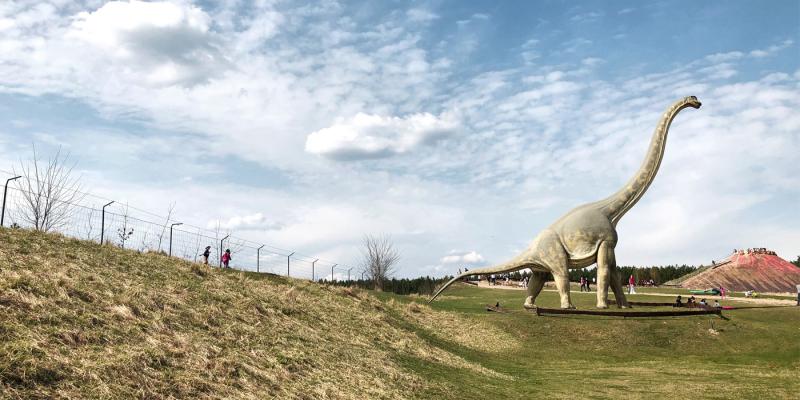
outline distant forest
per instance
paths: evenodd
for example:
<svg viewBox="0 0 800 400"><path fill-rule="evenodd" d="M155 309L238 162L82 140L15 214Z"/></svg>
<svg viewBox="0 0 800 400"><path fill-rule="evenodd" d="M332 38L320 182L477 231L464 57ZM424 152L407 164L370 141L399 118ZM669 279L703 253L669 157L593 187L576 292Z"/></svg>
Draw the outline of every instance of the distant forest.
<svg viewBox="0 0 800 400"><path fill-rule="evenodd" d="M433 278L426 276L412 279L404 278L400 279L394 278L383 281L383 291L402 295L415 294L431 295L437 287L453 277ZM334 281L333 284L339 286L345 286L349 287L353 286L365 289L374 289L374 283L369 280L344 280L342 281Z"/></svg>

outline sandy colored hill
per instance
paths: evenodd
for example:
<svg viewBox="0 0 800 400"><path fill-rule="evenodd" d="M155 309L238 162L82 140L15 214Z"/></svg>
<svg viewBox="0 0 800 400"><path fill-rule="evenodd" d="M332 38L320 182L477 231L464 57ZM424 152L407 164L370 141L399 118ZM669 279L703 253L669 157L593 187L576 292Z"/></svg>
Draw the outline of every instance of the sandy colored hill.
<svg viewBox="0 0 800 400"><path fill-rule="evenodd" d="M679 284L683 287L693 289L717 288L721 286L736 291L755 290L761 292L796 292L796 285L800 283L800 269L772 252L760 252L758 253L735 253L717 264L687 278Z"/></svg>
<svg viewBox="0 0 800 400"><path fill-rule="evenodd" d="M402 365L410 360L476 373L488 380L507 379L501 375L435 346L417 336L420 331L469 348L492 351L492 342L513 346L515 339L494 327L454 313L435 311L426 306L379 300L365 292L285 278L219 270L157 254L144 254L48 234L0 228L0 398L169 398L394 399L407 398L430 383Z"/></svg>

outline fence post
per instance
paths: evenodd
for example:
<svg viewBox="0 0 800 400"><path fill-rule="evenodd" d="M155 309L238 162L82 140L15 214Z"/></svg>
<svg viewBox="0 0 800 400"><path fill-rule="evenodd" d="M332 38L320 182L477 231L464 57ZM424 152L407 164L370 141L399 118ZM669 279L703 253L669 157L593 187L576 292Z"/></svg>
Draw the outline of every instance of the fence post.
<svg viewBox="0 0 800 400"><path fill-rule="evenodd" d="M169 248L169 255L171 258L172 254L172 245L173 231L173 227L176 226L182 225L182 223L174 223L170 225L170 229Z"/></svg>
<svg viewBox="0 0 800 400"><path fill-rule="evenodd" d="M315 259L312 263L312 282L316 281L315 280L315 263L320 260L319 259Z"/></svg>
<svg viewBox="0 0 800 400"><path fill-rule="evenodd" d="M6 199L7 189L10 182L15 180L21 178L21 176L15 176L17 177L9 178L6 182L6 183L4 187L3 200L2 207L2 211L0 211L0 227L2 227L3 226L4 216L6 204Z"/></svg>
<svg viewBox="0 0 800 400"><path fill-rule="evenodd" d="M260 273L260 250L266 245L262 245L258 248L257 249L257 273Z"/></svg>
<svg viewBox="0 0 800 400"><path fill-rule="evenodd" d="M105 212L105 208L109 206L115 202L113 200L102 207L101 228L101 237L100 244L103 245L104 243L104 228Z"/></svg>
<svg viewBox="0 0 800 400"><path fill-rule="evenodd" d="M287 256L287 277L290 277L290 259L293 254L295 254L295 252L293 252Z"/></svg>
<svg viewBox="0 0 800 400"><path fill-rule="evenodd" d="M221 269L222 265L222 260L221 262L223 251L223 242L230 236L229 234L224 237L224 238L220 240L219 248L220 250L218 256L218 265Z"/></svg>
<svg viewBox="0 0 800 400"><path fill-rule="evenodd" d="M331 282L335 281L334 280L334 268L339 264L335 264L331 266Z"/></svg>

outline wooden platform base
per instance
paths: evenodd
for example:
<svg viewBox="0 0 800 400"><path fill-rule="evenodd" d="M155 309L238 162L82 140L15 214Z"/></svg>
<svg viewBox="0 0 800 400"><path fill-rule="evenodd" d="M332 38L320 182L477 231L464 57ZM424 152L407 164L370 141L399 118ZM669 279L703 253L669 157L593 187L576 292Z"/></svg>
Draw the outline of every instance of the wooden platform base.
<svg viewBox="0 0 800 400"><path fill-rule="evenodd" d="M671 311L667 310L661 311L617 311L595 310L556 309L536 307L526 308L533 312L538 316L547 315L587 315L632 318L660 317L669 316L684 316L707 315L717 315L724 318L720 309L709 309L682 311Z"/></svg>
<svg viewBox="0 0 800 400"><path fill-rule="evenodd" d="M674 303L660 302L642 302L630 301L627 303L633 306L652 306L650 307L657 306L673 306Z"/></svg>

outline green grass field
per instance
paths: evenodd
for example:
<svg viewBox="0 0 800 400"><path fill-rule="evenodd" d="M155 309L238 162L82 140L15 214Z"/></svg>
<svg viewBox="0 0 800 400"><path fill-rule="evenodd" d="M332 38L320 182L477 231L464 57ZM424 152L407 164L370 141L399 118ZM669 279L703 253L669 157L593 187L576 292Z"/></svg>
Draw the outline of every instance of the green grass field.
<svg viewBox="0 0 800 400"><path fill-rule="evenodd" d="M536 317L521 308L524 291L481 289L461 284L432 304L432 308L468 315L477 320L494 325L514 338L495 352L476 351L454 343L430 330L419 332L422 337L461 356L512 378L491 380L477 374L443 370L431 364L407 361L408 367L441 384L442 390L435 389L421 396L433 398L572 398L576 397L603 398L619 397L640 398L655 396L659 398L795 398L800 388L800 307L734 309L724 313L728 320L713 316L672 317L639 319L624 319L590 316L560 316ZM592 309L596 300L595 293L579 293L572 296L578 308ZM537 302L542 307L558 307L557 292L544 291ZM509 308L505 314L485 312L485 305L499 302ZM641 294L630 296L630 300L661 302L668 298ZM447 391L454 382L461 389L457 395ZM487 336L486 341L500 340Z"/></svg>
<svg viewBox="0 0 800 400"><path fill-rule="evenodd" d="M537 317L521 308L524 292L457 285L430 306L423 297L397 295L330 286L276 276L210 268L158 254L143 254L59 236L0 228L0 398L27 399L129 398L432 399L636 398L795 398L800 391L800 307L758 308L725 312L728 320L710 316L626 319L585 316ZM574 301L579 308L593 309L595 293L575 293ZM557 293L545 290L537 302L542 307L557 307ZM499 302L510 310L506 313L485 312L485 305ZM662 301L666 298L640 294L631 300Z"/></svg>

